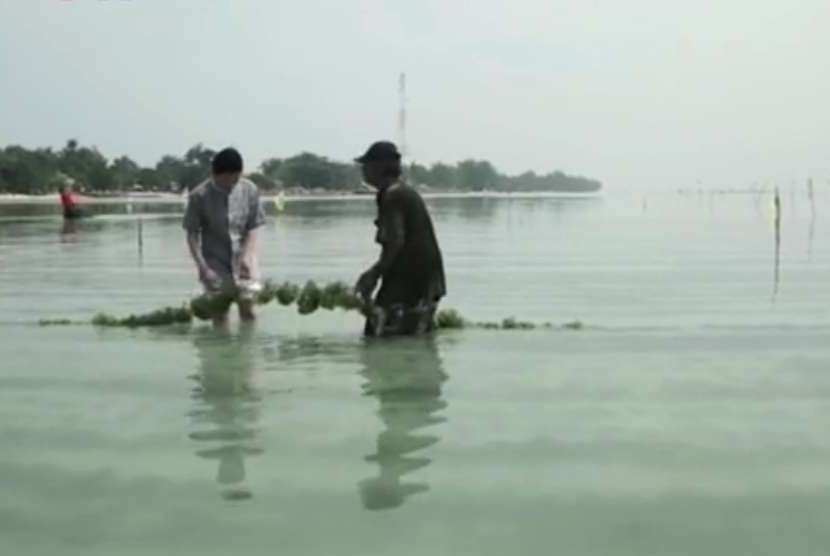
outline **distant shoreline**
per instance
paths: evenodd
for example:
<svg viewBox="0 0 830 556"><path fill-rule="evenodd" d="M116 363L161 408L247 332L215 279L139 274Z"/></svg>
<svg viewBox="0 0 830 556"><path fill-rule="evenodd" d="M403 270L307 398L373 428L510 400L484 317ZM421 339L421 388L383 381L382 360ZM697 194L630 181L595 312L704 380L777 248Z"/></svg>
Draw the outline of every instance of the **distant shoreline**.
<svg viewBox="0 0 830 556"><path fill-rule="evenodd" d="M474 192L421 192L425 198L517 198L552 197L573 198L596 197L602 196L600 192L551 192L543 191L513 192L478 191ZM184 204L186 197L180 194L168 193L134 193L121 195L105 196L82 196L82 204L100 205L133 203L172 204ZM321 193L291 194L281 197L286 202L293 202L323 200L374 200L374 195L370 192L358 194L354 193ZM50 204L59 205L59 200L57 194L34 195L16 194L5 194L0 194L0 204ZM262 199L268 202L275 202L279 195L264 195Z"/></svg>

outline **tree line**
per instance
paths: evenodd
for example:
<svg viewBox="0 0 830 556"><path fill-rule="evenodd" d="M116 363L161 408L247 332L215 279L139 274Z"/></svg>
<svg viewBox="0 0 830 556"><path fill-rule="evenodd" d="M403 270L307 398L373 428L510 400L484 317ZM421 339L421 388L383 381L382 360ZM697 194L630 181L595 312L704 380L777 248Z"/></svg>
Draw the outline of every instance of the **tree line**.
<svg viewBox="0 0 830 556"><path fill-rule="evenodd" d="M210 175L210 163L216 151L199 144L192 147L182 156L165 155L153 167L143 167L125 155L109 160L95 148L80 145L77 140L69 140L62 149L43 148L29 149L14 144L0 149L0 193L41 194L52 192L62 185L74 184L76 188L88 193L116 193L139 188L150 191L181 191L192 188ZM405 165L405 178L409 183L441 191L517 191L592 192L602 188L599 181L579 176L571 176L558 171L546 174L530 172L512 176L500 173L490 162L481 160L465 160L454 164L435 163L429 166L413 163ZM269 158L247 176L265 190L352 191L361 187L360 169L353 163L344 163L311 153L306 152L287 158Z"/></svg>

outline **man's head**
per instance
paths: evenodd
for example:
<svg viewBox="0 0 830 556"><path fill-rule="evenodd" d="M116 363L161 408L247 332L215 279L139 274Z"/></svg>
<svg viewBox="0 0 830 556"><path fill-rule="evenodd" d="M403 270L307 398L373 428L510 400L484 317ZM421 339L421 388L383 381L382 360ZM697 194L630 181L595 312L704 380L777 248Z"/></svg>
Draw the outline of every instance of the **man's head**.
<svg viewBox="0 0 830 556"><path fill-rule="evenodd" d="M401 162L401 156L394 144L387 141L379 141L372 144L362 156L354 160L361 165L364 181L378 189L382 189L391 185L398 181L402 175Z"/></svg>
<svg viewBox="0 0 830 556"><path fill-rule="evenodd" d="M241 155L235 148L225 148L216 154L212 161L212 172L214 180L218 185L230 188L237 184L243 170L243 160Z"/></svg>

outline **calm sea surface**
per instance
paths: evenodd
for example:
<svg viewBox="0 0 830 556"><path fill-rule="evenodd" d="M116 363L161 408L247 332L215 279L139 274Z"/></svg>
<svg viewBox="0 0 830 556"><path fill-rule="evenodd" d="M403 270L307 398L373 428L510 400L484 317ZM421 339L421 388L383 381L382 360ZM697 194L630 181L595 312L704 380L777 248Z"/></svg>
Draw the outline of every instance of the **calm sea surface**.
<svg viewBox="0 0 830 556"><path fill-rule="evenodd" d="M424 339L366 343L358 336L363 323L353 314L319 312L307 317L277 306L263 307L257 325L217 331L205 325L133 331L37 326L38 318L88 318L97 312L127 313L180 303L199 290L183 242L178 206L106 206L95 219L65 227L53 207L0 205L0 555L495 555L826 555L830 540L830 192L825 187L811 206L804 191L784 192L778 267L770 195L610 195L594 198L438 198L429 200L445 257L450 292L444 304L475 320L582 321L581 331L455 331ZM263 275L279 280L352 280L375 258L372 199L291 202L270 217L261 239Z"/></svg>

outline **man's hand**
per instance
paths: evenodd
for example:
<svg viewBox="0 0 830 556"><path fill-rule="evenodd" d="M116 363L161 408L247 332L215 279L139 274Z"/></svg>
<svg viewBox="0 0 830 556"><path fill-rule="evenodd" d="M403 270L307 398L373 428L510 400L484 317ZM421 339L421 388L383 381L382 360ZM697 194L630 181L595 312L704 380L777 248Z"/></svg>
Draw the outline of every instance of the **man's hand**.
<svg viewBox="0 0 830 556"><path fill-rule="evenodd" d="M359 278L355 286L356 293L365 301L371 300L372 295L377 285L379 279L379 275L376 269L373 267L362 274Z"/></svg>
<svg viewBox="0 0 830 556"><path fill-rule="evenodd" d="M199 278L201 282L210 287L215 287L219 285L220 281L218 274L211 269L206 265L199 267Z"/></svg>
<svg viewBox="0 0 830 556"><path fill-rule="evenodd" d="M246 254L239 261L239 278L245 280L249 280L253 278L253 271L254 265L253 256Z"/></svg>

